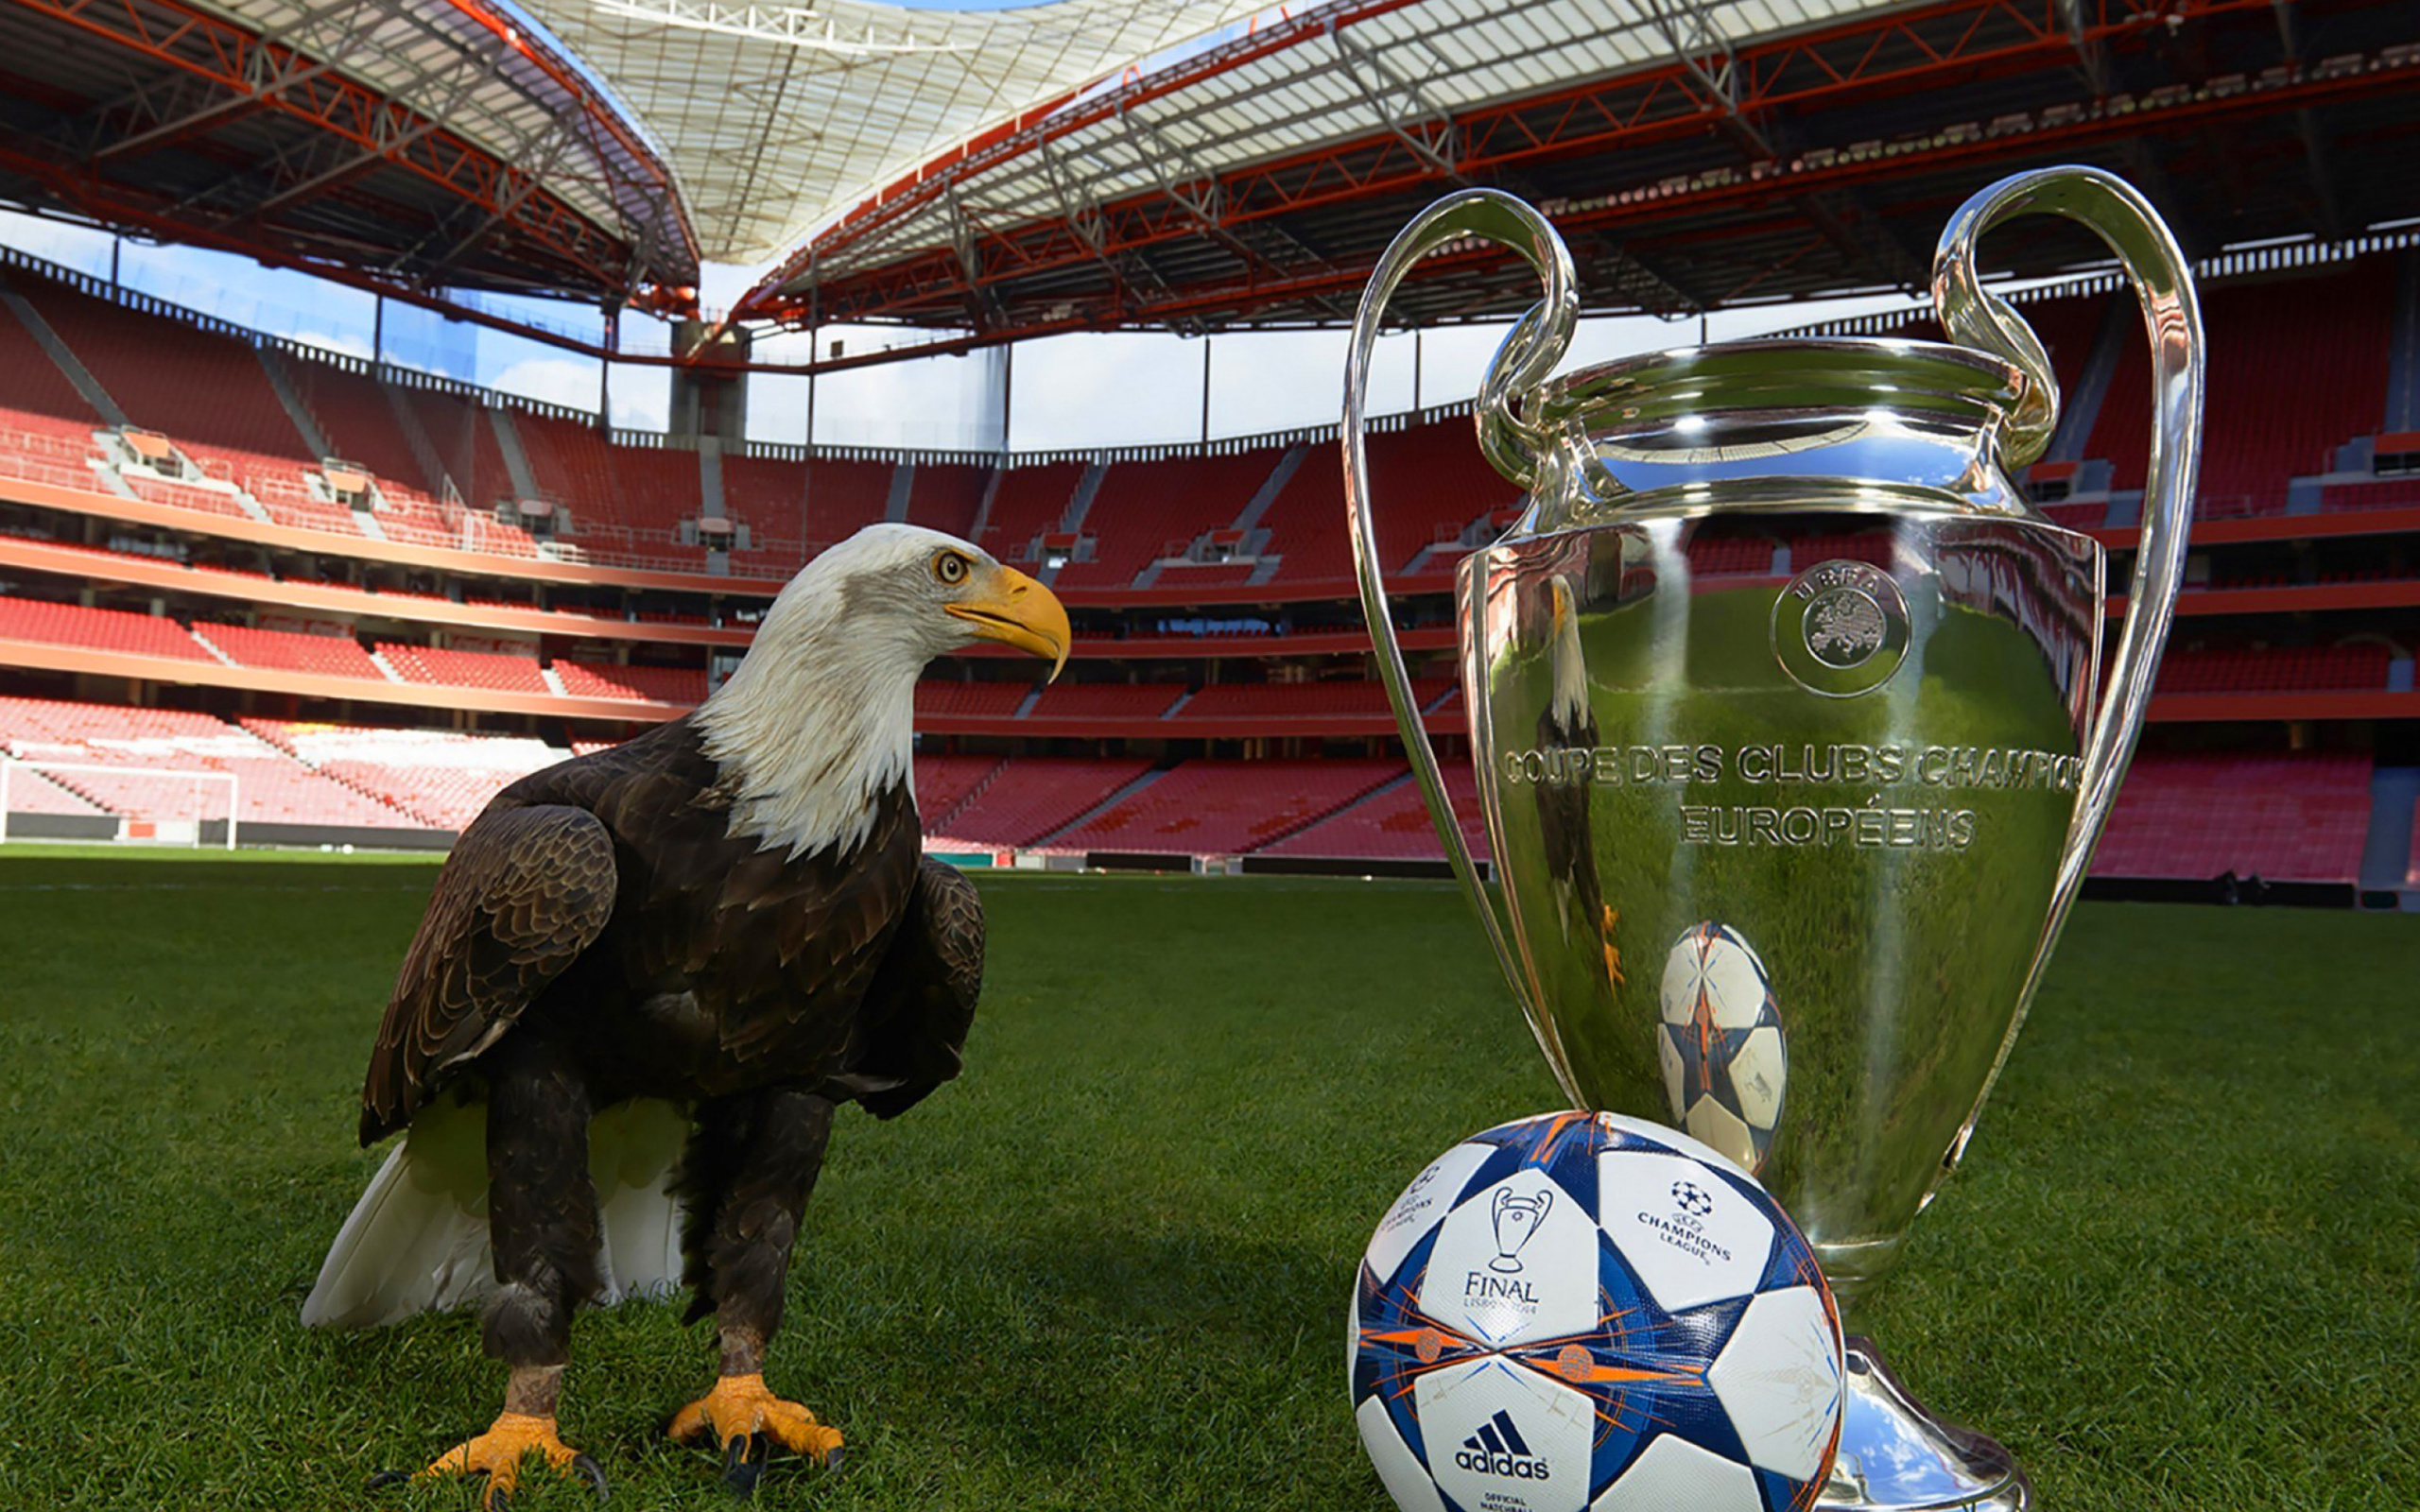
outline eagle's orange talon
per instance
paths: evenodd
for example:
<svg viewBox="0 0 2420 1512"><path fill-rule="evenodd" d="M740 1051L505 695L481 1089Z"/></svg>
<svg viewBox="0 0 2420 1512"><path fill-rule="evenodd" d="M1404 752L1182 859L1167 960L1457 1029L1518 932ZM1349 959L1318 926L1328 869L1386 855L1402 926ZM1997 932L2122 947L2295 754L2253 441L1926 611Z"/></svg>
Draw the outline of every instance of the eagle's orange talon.
<svg viewBox="0 0 2420 1512"><path fill-rule="evenodd" d="M669 1435L679 1442L697 1442L709 1436L720 1448L760 1434L783 1449L829 1464L836 1458L843 1442L839 1432L821 1422L803 1405L779 1398L765 1385L761 1374L722 1376L707 1395L681 1409L670 1425Z"/></svg>
<svg viewBox="0 0 2420 1512"><path fill-rule="evenodd" d="M579 1472L602 1489L604 1480L593 1462L559 1438L555 1418L508 1411L499 1415L488 1431L446 1452L416 1474L415 1479L484 1474L489 1481L481 1502L492 1508L515 1488L523 1460L532 1453L541 1456L547 1466L561 1472Z"/></svg>

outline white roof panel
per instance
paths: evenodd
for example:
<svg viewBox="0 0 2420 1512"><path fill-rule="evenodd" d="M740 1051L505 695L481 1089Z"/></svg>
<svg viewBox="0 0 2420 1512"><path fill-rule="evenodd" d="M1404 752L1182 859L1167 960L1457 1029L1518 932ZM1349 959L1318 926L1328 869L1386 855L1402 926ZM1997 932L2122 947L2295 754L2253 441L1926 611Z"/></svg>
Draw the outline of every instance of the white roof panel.
<svg viewBox="0 0 2420 1512"><path fill-rule="evenodd" d="M642 119L666 149L680 179L703 256L730 262L759 262L795 247L814 226L873 188L915 170L949 145L1252 12L1263 0L1063 0L1008 10L978 12L917 9L850 0L790 7L722 4L719 0L522 0L523 6L581 57Z"/></svg>

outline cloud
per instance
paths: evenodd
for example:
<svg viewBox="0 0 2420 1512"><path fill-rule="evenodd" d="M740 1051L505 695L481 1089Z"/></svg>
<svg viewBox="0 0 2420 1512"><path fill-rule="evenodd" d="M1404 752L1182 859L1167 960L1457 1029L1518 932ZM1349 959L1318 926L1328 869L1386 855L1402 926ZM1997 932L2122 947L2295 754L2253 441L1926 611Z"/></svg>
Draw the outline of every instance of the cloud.
<svg viewBox="0 0 2420 1512"><path fill-rule="evenodd" d="M104 278L110 274L112 236L104 231L62 223L11 211L0 210L0 243L27 254Z"/></svg>
<svg viewBox="0 0 2420 1512"><path fill-rule="evenodd" d="M288 334L290 339L306 346L367 361L374 358L372 340L359 333L319 329L299 329Z"/></svg>
<svg viewBox="0 0 2420 1512"><path fill-rule="evenodd" d="M596 410L599 395L599 376L596 363L560 357L531 357L515 361L500 369L488 381L490 386L507 393L591 412Z"/></svg>

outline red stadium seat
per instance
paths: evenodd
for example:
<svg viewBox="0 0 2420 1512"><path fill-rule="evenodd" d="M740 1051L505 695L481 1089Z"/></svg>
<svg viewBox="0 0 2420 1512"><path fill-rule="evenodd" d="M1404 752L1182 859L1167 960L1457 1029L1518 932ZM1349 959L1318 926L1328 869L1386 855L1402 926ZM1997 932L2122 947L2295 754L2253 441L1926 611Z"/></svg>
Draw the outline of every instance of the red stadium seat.
<svg viewBox="0 0 2420 1512"><path fill-rule="evenodd" d="M1401 779L1267 849L1266 854L1356 860L1443 860L1443 850L1415 779L1407 770ZM1476 775L1466 763L1445 762L1443 768L1446 790L1466 845L1475 858L1485 859L1491 854L1478 795Z"/></svg>
<svg viewBox="0 0 2420 1512"><path fill-rule="evenodd" d="M546 695L550 691L534 658L499 653L424 646L396 643L379 643L377 652L404 681Z"/></svg>
<svg viewBox="0 0 2420 1512"><path fill-rule="evenodd" d="M1269 846L1374 788L1402 769L1393 761L1340 760L1187 761L1068 831L1049 837L1049 849L1154 853L1232 854L1249 852Z"/></svg>
<svg viewBox="0 0 2420 1512"><path fill-rule="evenodd" d="M2227 873L2273 881L2351 882L2359 876L2371 809L2369 757L2352 754L2241 755L2145 752L2133 764L2092 866L2095 876L2207 880Z"/></svg>
<svg viewBox="0 0 2420 1512"><path fill-rule="evenodd" d="M1034 844L1095 808L1151 768L1148 760L1016 757L1006 762L947 814L926 809L925 833L1002 848L1017 848Z"/></svg>
<svg viewBox="0 0 2420 1512"><path fill-rule="evenodd" d="M641 699L692 706L703 701L706 695L706 671L702 668L638 665L558 659L551 665L567 695L581 697Z"/></svg>
<svg viewBox="0 0 2420 1512"><path fill-rule="evenodd" d="M0 597L0 639L10 639L191 661L212 662L210 654L177 620L140 613L40 600Z"/></svg>

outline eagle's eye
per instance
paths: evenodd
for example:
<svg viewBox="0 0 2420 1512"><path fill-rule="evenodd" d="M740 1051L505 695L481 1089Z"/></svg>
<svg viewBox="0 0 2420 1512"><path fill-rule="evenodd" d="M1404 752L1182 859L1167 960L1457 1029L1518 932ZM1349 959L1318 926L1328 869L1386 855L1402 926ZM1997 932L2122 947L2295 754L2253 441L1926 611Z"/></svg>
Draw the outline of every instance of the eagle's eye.
<svg viewBox="0 0 2420 1512"><path fill-rule="evenodd" d="M963 554L948 549L936 554L932 560L931 570L936 579L944 586L956 586L965 580L971 569L971 562Z"/></svg>

